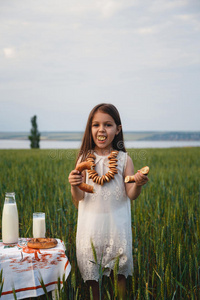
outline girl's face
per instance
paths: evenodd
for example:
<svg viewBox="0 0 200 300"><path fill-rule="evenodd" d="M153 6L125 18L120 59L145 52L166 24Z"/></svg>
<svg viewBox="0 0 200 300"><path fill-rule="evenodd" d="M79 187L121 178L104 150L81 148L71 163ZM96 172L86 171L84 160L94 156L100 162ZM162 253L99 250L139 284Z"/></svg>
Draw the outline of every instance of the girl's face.
<svg viewBox="0 0 200 300"><path fill-rule="evenodd" d="M94 115L93 119L92 120L92 130L91 130L94 143L95 143L95 151L101 153L102 155L104 151L109 152L110 152L112 148L112 144L113 140L118 133L119 133L121 129L121 125L117 126L114 120L109 114L101 112L102 111L97 111Z"/></svg>

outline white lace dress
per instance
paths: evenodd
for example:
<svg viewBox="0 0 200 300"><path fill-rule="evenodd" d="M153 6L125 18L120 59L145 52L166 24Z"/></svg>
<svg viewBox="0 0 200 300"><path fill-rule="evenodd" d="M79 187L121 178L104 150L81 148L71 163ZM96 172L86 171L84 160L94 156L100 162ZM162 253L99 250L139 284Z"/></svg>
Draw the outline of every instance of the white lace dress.
<svg viewBox="0 0 200 300"><path fill-rule="evenodd" d="M118 174L115 175L114 179L102 186L93 183L92 179L88 179L88 173L86 176L86 182L94 186L95 190L94 194L85 193L85 196L83 200L79 201L78 214L78 222L77 227L76 244L77 260L80 272L84 281L90 280L94 280L98 281L99 277L99 265L101 261L102 268L106 268L103 274L109 276L111 271L114 267L116 259L119 255L119 269L118 274L122 274L126 277L133 274L132 244L131 217L131 209L130 200L127 196L125 190L123 174L127 159L127 153L120 151L118 155ZM96 165L95 169L100 176L104 175L109 169L109 161L107 156L100 156L95 153L96 157L95 161ZM93 242L97 256L97 264L92 263L95 261L91 245L91 241Z"/></svg>

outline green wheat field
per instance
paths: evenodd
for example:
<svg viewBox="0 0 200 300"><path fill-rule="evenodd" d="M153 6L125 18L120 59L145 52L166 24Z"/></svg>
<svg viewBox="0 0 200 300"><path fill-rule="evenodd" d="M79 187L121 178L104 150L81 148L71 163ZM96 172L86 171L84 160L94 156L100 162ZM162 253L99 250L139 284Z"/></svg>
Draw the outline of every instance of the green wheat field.
<svg viewBox="0 0 200 300"><path fill-rule="evenodd" d="M134 271L133 276L127 279L127 299L200 299L200 169L200 148L143 149L127 149L133 160L136 170L146 165L150 166L149 182L143 189L141 195L132 204L132 223L133 245ZM92 299L87 286L82 281L76 262L75 241L77 218L77 210L73 204L70 192L70 186L68 182L68 175L74 167L77 154L77 150L0 150L0 179L1 215L4 201L5 192L15 192L18 209L20 226L20 237L32 237L32 214L36 211L45 211L46 217L47 237L61 238L65 243L67 255L72 266L72 270L63 288L59 290L60 299ZM109 278L104 278L101 288L105 299L118 299L115 288Z"/></svg>

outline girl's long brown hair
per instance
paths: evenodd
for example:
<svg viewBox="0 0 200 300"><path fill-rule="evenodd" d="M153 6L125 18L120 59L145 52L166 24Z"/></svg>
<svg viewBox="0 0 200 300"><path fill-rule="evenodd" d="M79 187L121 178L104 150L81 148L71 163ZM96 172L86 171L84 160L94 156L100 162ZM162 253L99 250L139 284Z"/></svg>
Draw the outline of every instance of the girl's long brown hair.
<svg viewBox="0 0 200 300"><path fill-rule="evenodd" d="M93 140L91 131L92 123L93 118L95 113L98 111L108 114L113 118L117 126L121 125L121 121L119 113L117 109L114 105L105 103L101 103L101 104L96 105L91 111L89 115L82 141L82 142L78 155L77 160L81 157L81 161L84 161L88 154L90 152L94 149L95 145ZM120 150L124 152L126 152L124 141L123 133L122 128L119 133L115 137L113 141L113 148L116 150Z"/></svg>

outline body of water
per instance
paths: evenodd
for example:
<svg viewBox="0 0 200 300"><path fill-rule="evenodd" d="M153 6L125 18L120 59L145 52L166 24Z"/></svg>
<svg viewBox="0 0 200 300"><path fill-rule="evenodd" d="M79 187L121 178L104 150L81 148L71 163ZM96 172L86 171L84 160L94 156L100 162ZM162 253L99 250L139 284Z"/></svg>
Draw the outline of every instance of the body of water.
<svg viewBox="0 0 200 300"><path fill-rule="evenodd" d="M200 147L200 141L125 141L125 145L127 149L132 148L165 148L184 147ZM41 141L40 144L40 148L43 149L79 149L81 144L81 141L51 141L47 140L49 141ZM3 139L1 140L0 141L0 149L30 149L30 141L28 140L9 140Z"/></svg>

